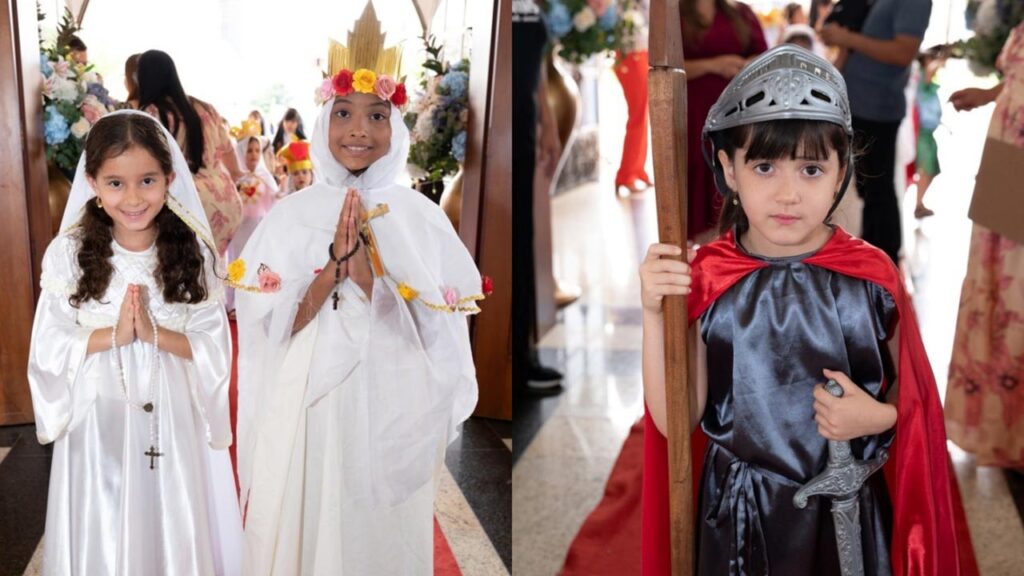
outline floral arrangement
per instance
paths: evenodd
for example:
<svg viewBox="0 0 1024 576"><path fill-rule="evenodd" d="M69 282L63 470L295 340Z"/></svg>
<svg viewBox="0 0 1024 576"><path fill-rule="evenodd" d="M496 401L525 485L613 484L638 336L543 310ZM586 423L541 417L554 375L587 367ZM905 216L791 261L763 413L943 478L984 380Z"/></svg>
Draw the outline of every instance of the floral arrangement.
<svg viewBox="0 0 1024 576"><path fill-rule="evenodd" d="M995 71L995 62L1012 29L1024 20L1024 4L1018 0L969 0L965 14L968 27L976 34L971 38L957 43L954 49L954 55L967 57L972 71L979 75L986 75Z"/></svg>
<svg viewBox="0 0 1024 576"><path fill-rule="evenodd" d="M93 124L101 117L114 109L117 105L109 96L93 66L77 64L70 58L67 41L77 30L70 12L66 11L59 26L57 39L51 47L41 47L40 66L44 79L42 90L44 114L44 135L46 146L46 157L67 175L73 175L83 148L84 141Z"/></svg>
<svg viewBox="0 0 1024 576"><path fill-rule="evenodd" d="M428 72L420 82L421 90L403 119L410 130L411 145L408 160L411 175L418 180L426 182L440 181L444 176L455 174L465 159L468 117L469 59L461 59L453 64L440 59L443 47L432 36L423 38L428 57L423 66Z"/></svg>
<svg viewBox="0 0 1024 576"><path fill-rule="evenodd" d="M567 61L579 64L596 54L612 52L618 50L620 41L631 33L636 24L636 16L641 14L632 8L632 2L625 0L617 3L613 0L549 0L546 13L549 31L560 47L560 56ZM619 18L620 12L631 14L631 18Z"/></svg>
<svg viewBox="0 0 1024 576"><path fill-rule="evenodd" d="M346 96L354 92L373 94L399 108L405 105L408 99L405 84L398 81L386 74L377 74L372 70L361 68L354 71L343 69L333 76L326 76L316 92L315 99L318 106L330 101L337 96Z"/></svg>

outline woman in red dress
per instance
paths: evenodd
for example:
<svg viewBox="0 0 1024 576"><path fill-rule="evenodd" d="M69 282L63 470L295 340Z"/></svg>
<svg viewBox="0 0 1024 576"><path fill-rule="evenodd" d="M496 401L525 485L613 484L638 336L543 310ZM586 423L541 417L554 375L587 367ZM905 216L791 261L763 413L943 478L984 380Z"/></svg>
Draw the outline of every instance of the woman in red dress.
<svg viewBox="0 0 1024 576"><path fill-rule="evenodd" d="M701 131L709 111L734 75L751 59L768 49L765 38L755 13L745 4L731 0L683 0L680 4L688 98L688 180L688 232L690 239L703 243L717 236L716 229L721 199L715 187L713 175L702 156L701 145Z"/></svg>

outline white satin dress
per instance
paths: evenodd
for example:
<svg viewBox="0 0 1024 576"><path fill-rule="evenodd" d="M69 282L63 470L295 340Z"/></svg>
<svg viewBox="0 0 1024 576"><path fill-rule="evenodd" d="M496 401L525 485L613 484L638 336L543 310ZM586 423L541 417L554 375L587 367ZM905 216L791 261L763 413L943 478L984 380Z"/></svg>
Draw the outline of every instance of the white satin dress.
<svg viewBox="0 0 1024 576"><path fill-rule="evenodd" d="M50 244L43 261L42 290L34 323L28 371L40 443L54 443L44 542L43 573L47 575L154 575L236 575L240 573L241 523L228 450L232 441L228 397L231 363L231 342L220 282L212 275L211 257L206 249L208 300L196 305L165 303L152 275L157 263L156 247L133 253L113 242L114 273L102 303L91 299L76 309L67 302L78 276L76 240L63 233ZM150 377L153 346L137 341L120 349L129 393L132 403L154 402L158 439L151 438L151 415L126 403L113 351L86 354L90 332L114 325L128 283L145 284L152 313L160 326L186 334L192 347L192 361L161 351L157 378ZM151 460L146 453L153 444L162 455Z"/></svg>

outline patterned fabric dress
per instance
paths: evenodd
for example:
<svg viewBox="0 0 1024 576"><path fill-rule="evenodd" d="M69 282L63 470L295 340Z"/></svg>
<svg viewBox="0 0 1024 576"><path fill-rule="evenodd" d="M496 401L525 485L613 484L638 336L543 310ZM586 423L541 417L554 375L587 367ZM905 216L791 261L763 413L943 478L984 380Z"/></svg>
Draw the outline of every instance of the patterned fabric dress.
<svg viewBox="0 0 1024 576"><path fill-rule="evenodd" d="M1024 467L1024 356L1024 246L976 224L972 231L968 267L963 285L945 403L947 434L960 447L976 456L978 464L1011 467ZM997 101L988 132L989 137L1024 148L1024 23L1012 31L997 61L997 66L1005 76L1003 89Z"/></svg>
<svg viewBox="0 0 1024 576"><path fill-rule="evenodd" d="M234 144L223 123L220 115L211 105L190 97L191 102L202 123L204 139L204 149L201 168L193 176L198 193L210 225L220 255L224 255L242 220L242 202L233 180L221 160L226 154L235 155ZM167 127L170 132L174 134L179 145L183 151L187 150L185 130L178 131L173 124ZM159 114L155 106L149 106L145 111L158 118Z"/></svg>

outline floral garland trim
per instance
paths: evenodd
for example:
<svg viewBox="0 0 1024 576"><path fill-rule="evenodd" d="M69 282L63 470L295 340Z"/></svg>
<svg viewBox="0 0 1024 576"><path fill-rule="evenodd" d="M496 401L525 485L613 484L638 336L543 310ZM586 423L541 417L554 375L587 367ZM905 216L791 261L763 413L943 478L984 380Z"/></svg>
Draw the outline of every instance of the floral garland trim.
<svg viewBox="0 0 1024 576"><path fill-rule="evenodd" d="M354 92L373 94L385 101L390 101L397 109L405 105L408 99L405 84L398 81L386 74L377 74L370 69L360 68L354 71L346 69L341 70L332 77L326 77L316 92L315 100L318 105L331 101L337 96L346 96Z"/></svg>
<svg viewBox="0 0 1024 576"><path fill-rule="evenodd" d="M271 270L269 266L261 263L257 270L258 285L248 285L241 283L241 279L245 276L246 270L246 264L244 260L239 258L229 264L227 270L227 279L224 284L232 288L249 292L258 293L272 293L280 291L281 278L277 273Z"/></svg>
<svg viewBox="0 0 1024 576"><path fill-rule="evenodd" d="M456 289L452 287L441 287L445 302L441 304L428 301L420 297L419 292L404 282L399 283L397 287L400 296L408 302L417 301L433 311L478 313L482 310L473 303L483 300L493 292L493 281L485 275L482 279L482 293L465 297L459 297Z"/></svg>
<svg viewBox="0 0 1024 576"><path fill-rule="evenodd" d="M204 227L201 226L196 218L172 195L166 196L166 204L170 210L192 230L202 242L204 242L214 255L215 259L217 252L216 244L206 233Z"/></svg>
<svg viewBox="0 0 1024 576"><path fill-rule="evenodd" d="M460 298L457 291L454 287L442 287L441 290L445 301L443 304L431 302L421 298L420 292L403 282L398 282L397 289L399 295L407 302L417 301L429 309L436 311L449 312L478 313L482 310L473 303L483 300L493 292L493 280L487 276L483 276L481 284L482 293ZM258 285L248 285L241 282L246 272L246 262L242 259L236 259L228 265L226 285L232 288L254 293L272 293L280 291L281 277L266 265L261 263L257 271ZM318 274L323 270L317 269L313 274Z"/></svg>

